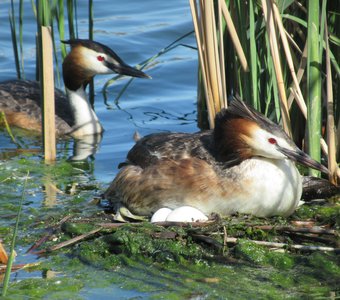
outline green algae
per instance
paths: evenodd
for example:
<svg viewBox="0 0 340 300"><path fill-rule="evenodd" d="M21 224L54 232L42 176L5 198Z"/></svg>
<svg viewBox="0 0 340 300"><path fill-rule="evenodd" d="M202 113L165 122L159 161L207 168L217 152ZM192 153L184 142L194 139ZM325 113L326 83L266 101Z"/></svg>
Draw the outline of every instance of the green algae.
<svg viewBox="0 0 340 300"><path fill-rule="evenodd" d="M128 290L133 290L139 293L146 293L150 299L185 299L200 295L201 297L211 299L293 299L315 295L326 295L332 291L329 288L321 286L317 280L308 280L303 276L300 277L285 273L278 276L277 270L267 269L255 272L252 268L240 266L236 268L224 267L220 265L214 265L207 267L201 267L190 266L182 269L170 264L164 269L164 265L152 264L147 264L135 261L129 265L115 269L110 272L106 271L97 272L93 268L91 277L77 273L74 280L76 287L72 290L68 290L66 285L65 290L60 287L61 291L68 291L68 297L74 298L78 291L82 289L84 285L89 286L104 288L113 284L118 284L120 288ZM40 295L49 295L54 292L58 291L54 286L50 286L45 283L46 279L42 279L36 283L40 286ZM30 291L28 286L24 286L16 285L16 292L20 293L21 290ZM83 273L87 274L92 271L87 267L83 265ZM97 279L99 275L101 279Z"/></svg>
<svg viewBox="0 0 340 300"><path fill-rule="evenodd" d="M93 229L94 226L92 224L80 223L68 222L64 222L61 226L62 231L70 236L75 236L83 234L88 232Z"/></svg>
<svg viewBox="0 0 340 300"><path fill-rule="evenodd" d="M310 266L311 269L315 270L315 275L321 280L331 280L333 279L338 280L340 277L340 272L339 257L336 258L332 255L327 254L323 253L319 253L315 252L317 253L313 253L310 255L305 257L307 261L306 265Z"/></svg>
<svg viewBox="0 0 340 300"><path fill-rule="evenodd" d="M204 251L196 244L189 240L184 238L176 229L170 230L160 227L156 227L146 223L145 226L138 227L134 226L125 226L117 229L112 235L108 236L106 240L108 243L113 245L114 252L124 254L130 257L133 256L151 257L157 261L171 261L180 262L189 258L196 260L201 259ZM163 235L166 238L162 238Z"/></svg>
<svg viewBox="0 0 340 300"><path fill-rule="evenodd" d="M24 280L14 284L12 288L18 290L26 291L25 295L28 291L30 298L37 299L41 298L46 295L47 290L49 299L68 299L69 295L79 291L84 285L82 281L78 279L58 277L50 279L37 279L35 278Z"/></svg>
<svg viewBox="0 0 340 300"><path fill-rule="evenodd" d="M214 260L214 251L194 242L182 227L164 228L146 223L137 225L127 224L112 231L104 231L100 237L83 241L74 247L69 247L52 255L34 270L52 270L61 274L49 282L45 279L34 279L34 284L39 286L38 298L46 296L53 293L77 299L78 293L86 286L106 288L118 285L120 288L133 291L137 294L146 294L151 299L179 299L197 297L212 299L228 298L233 299L284 299L309 298L313 296L323 297L334 293L338 294L337 283L339 276L339 267L336 255L321 253L313 253L309 255L305 255L290 253L272 252L247 240L243 240L230 250L227 255L231 253L240 260L233 263L228 263L228 259L223 260L223 256L218 260ZM31 284L15 283L12 287L14 296L23 292L31 294ZM55 284L60 277L65 278L65 282L73 281L74 290L67 285L64 290L60 285ZM69 237L73 232L66 231L62 233Z"/></svg>
<svg viewBox="0 0 340 300"><path fill-rule="evenodd" d="M161 227L156 227L147 223L143 226L133 226L128 224L119 228L115 232L103 236L86 243L82 243L76 250L76 254L82 261L107 270L113 269L117 266L124 265L131 265L131 259L136 260L142 260L151 263L155 262L164 263L169 263L184 264L189 261L199 264L203 261L202 257L207 255L208 251L196 244L185 239L178 233L182 230L175 229L171 231ZM155 238L156 234L158 236L163 234L166 238Z"/></svg>
<svg viewBox="0 0 340 300"><path fill-rule="evenodd" d="M270 265L281 270L286 269L291 269L294 265L294 257L288 253L284 252L278 252L270 251L268 248L261 245L257 245L253 242L249 240L240 240L240 242L236 245L234 250L237 257L241 258L253 263L266 266Z"/></svg>
<svg viewBox="0 0 340 300"><path fill-rule="evenodd" d="M219 299L223 297L232 297L232 299L242 299L246 298L259 299L294 299L311 295L327 295L333 292L339 293L336 289L336 281L339 277L339 273L336 256L323 253L315 253L311 255L301 255L284 252L274 252L247 240L242 240L233 250L235 256L242 259L236 264L228 264L228 260L212 260L213 253L189 239L181 228L180 233L176 232L176 228L167 229L148 224L135 226L128 224L119 228L115 232L81 244L73 253L82 263L111 272L115 275L120 274L124 270L124 275L130 279L122 284L124 288L150 293L150 299L180 299L184 297L202 296L211 299ZM144 274L142 283L136 278L130 277L132 270L137 274ZM161 291L154 295L156 289L162 286ZM167 238L175 234L175 239ZM230 282L237 283L230 286ZM242 260L251 263L243 263Z"/></svg>
<svg viewBox="0 0 340 300"><path fill-rule="evenodd" d="M317 220L319 224L330 224L338 226L340 225L340 211L339 198L337 202L334 206L329 204L324 206L316 205L303 205L299 207L299 208L294 215L295 218L300 219L313 219Z"/></svg>

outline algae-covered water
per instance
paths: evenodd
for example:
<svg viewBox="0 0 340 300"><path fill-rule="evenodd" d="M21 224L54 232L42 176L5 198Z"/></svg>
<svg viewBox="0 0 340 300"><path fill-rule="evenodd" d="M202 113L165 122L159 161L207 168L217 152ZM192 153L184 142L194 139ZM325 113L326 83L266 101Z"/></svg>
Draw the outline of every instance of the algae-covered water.
<svg viewBox="0 0 340 300"><path fill-rule="evenodd" d="M197 87L197 56L195 40L192 34L180 42L179 46L160 56L145 70L154 79L150 80L135 79L117 102L115 98L129 80L123 78L110 87L106 105L100 88L111 76L98 77L95 81L95 108L105 129L103 139L96 153L84 161L76 162L70 160L75 145L73 140L58 141L58 159L55 165L45 165L42 159L41 144L38 138L22 130L14 130L14 134L22 149L13 143L5 130L0 130L0 238L8 251L21 196L24 200L16 247L17 257L14 265L31 263L30 267L12 273L7 299L314 299L339 299L340 266L338 256L331 252L305 252L271 249L250 243L248 239L263 239L267 241L277 241L277 236L251 228L255 224L290 225L293 220L313 220L317 226L329 226L337 230L339 225L339 213L338 198L315 205L302 207L289 219L256 219L240 216L218 221L213 227L206 229L163 227L147 224L128 224L118 228L106 228L72 245L40 255L26 252L29 248L42 238L46 238L35 252L51 247L111 222L110 216L96 199L107 187L117 172L117 165L124 160L127 152L133 144L133 134L137 131L142 135L162 131L197 132L196 111ZM188 1L127 0L123 2L98 0L94 2L94 39L111 47L129 64L134 65L153 56L175 40L193 30ZM0 16L3 21L0 30L0 81L16 77L8 20L10 1L5 0L0 4ZM27 0L24 4L24 55L26 79L34 79L35 67L35 25L31 2ZM78 6L78 33L80 38L88 37L87 4ZM240 237L238 245L223 242L227 236ZM294 236L285 235L284 242L288 244L298 242ZM334 240L331 246L338 247L339 241Z"/></svg>

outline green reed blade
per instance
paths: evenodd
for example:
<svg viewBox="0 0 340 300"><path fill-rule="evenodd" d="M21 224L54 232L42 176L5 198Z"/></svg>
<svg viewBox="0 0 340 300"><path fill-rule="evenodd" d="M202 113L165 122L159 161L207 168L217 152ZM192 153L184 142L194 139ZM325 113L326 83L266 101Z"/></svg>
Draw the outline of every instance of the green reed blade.
<svg viewBox="0 0 340 300"><path fill-rule="evenodd" d="M20 67L19 56L17 40L15 16L14 2L15 1L11 0L11 7L9 15L9 19L11 34L13 50L14 54L15 64L16 68L17 78L20 79L22 78L21 73Z"/></svg>
<svg viewBox="0 0 340 300"><path fill-rule="evenodd" d="M234 20L238 35L245 55L249 62L250 53L249 55L250 50L249 47L251 46L248 41L248 34L249 34L248 30L247 25L244 21L249 19L248 13L249 11L248 6L248 2L244 1L235 1L235 3L237 18ZM242 83L242 97L248 101L252 101L252 87L253 82L251 76L250 72L243 72L238 69L237 72L241 74L238 75L240 81L238 82Z"/></svg>
<svg viewBox="0 0 340 300"><path fill-rule="evenodd" d="M320 25L319 20L320 14L319 1L308 1L308 28L307 45L308 49L307 66L307 106L308 110L307 115L307 132L308 138L307 142L308 146L308 151L311 157L320 162L321 150L320 146L321 128L321 69L322 53L320 53L319 38L320 38L319 33ZM309 174L313 176L319 176L321 172L310 169Z"/></svg>
<svg viewBox="0 0 340 300"><path fill-rule="evenodd" d="M59 34L60 40L64 40L65 38L65 27L64 8L64 0L58 0L58 2L56 14L57 21ZM66 56L67 54L66 45L62 43L60 45L62 58L63 60Z"/></svg>
<svg viewBox="0 0 340 300"><path fill-rule="evenodd" d="M67 14L68 18L69 34L70 39L74 39L76 38L74 26L74 5L73 0L67 0Z"/></svg>
<svg viewBox="0 0 340 300"><path fill-rule="evenodd" d="M24 1L22 0L20 0L19 5L19 39L20 51L20 55L21 61L20 59L21 67L22 76L23 80L25 78L24 71L24 64L23 45L23 14L24 10L23 7Z"/></svg>
<svg viewBox="0 0 340 300"><path fill-rule="evenodd" d="M52 37L53 49L55 64L55 71L58 83L59 86L61 82L61 75L59 65L59 59L57 53L57 48L55 39L54 28L55 27L51 26L51 33ZM52 22L53 24L53 21Z"/></svg>
<svg viewBox="0 0 340 300"><path fill-rule="evenodd" d="M258 89L257 62L257 53L256 49L255 28L255 17L254 4L254 0L250 0L249 3L249 31L250 55L251 85L251 102L252 106L256 109L258 109Z"/></svg>
<svg viewBox="0 0 340 300"><path fill-rule="evenodd" d="M50 3L49 1L39 0L38 1L38 24L41 26L50 26L51 24L51 8Z"/></svg>
<svg viewBox="0 0 340 300"><path fill-rule="evenodd" d="M31 4L33 13L36 19L37 19L37 10L35 0L31 0Z"/></svg>
<svg viewBox="0 0 340 300"><path fill-rule="evenodd" d="M282 18L288 19L293 21L299 24L305 28L308 28L307 22L304 20L298 17L292 15L286 14L282 14ZM330 56L331 62L337 74L340 76L340 68L338 62L338 61L335 57L332 51L330 49ZM340 46L340 40L339 38L337 43L335 42L337 39L334 35L330 34L330 41L333 41L339 48ZM323 17L322 15L322 18L326 18L325 12ZM323 46L325 49L325 45L323 42ZM323 7L322 11L326 10ZM332 38L333 36L333 40Z"/></svg>
<svg viewBox="0 0 340 300"><path fill-rule="evenodd" d="M307 26L307 22L304 20L296 16L289 14L282 14L281 16L283 20L285 18L293 21L301 25L306 28Z"/></svg>
<svg viewBox="0 0 340 300"><path fill-rule="evenodd" d="M10 252L8 259L5 276L3 281L2 296L6 296L9 284L10 276L13 263L15 257L14 256L14 250L16 243L16 239L18 234L18 230L21 212L22 210L23 203L25 196L26 188L29 175L29 171L27 171L26 177L25 179L21 198L20 198L18 210L16 218L16 222L11 243Z"/></svg>
<svg viewBox="0 0 340 300"><path fill-rule="evenodd" d="M93 4L93 0L89 0L88 16L89 30L89 39L92 40L93 40ZM92 78L89 83L89 101L92 107L94 106L95 94L94 83L93 78Z"/></svg>
<svg viewBox="0 0 340 300"><path fill-rule="evenodd" d="M57 50L56 38L53 21L56 19L58 23L58 9L59 1L57 0L50 0L52 1L50 5L50 23L52 40L53 48L53 52L55 64L55 71L57 79L58 85L60 86L61 79L61 75L59 65L58 51Z"/></svg>
<svg viewBox="0 0 340 300"><path fill-rule="evenodd" d="M74 0L74 19L76 36L78 39L79 34L77 33L79 33L78 26L78 9L77 0Z"/></svg>
<svg viewBox="0 0 340 300"><path fill-rule="evenodd" d="M89 17L89 39L92 40L93 40L93 17L94 19L93 10L93 0L89 0L89 9L88 13Z"/></svg>

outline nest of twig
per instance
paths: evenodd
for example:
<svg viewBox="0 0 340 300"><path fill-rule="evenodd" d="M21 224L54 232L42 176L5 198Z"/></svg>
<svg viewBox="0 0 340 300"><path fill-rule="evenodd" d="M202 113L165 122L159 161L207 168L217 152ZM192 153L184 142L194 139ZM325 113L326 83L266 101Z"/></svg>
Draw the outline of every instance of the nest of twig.
<svg viewBox="0 0 340 300"><path fill-rule="evenodd" d="M124 251L121 239L116 236L124 229L124 234L131 232L132 237L138 232L144 235L144 240L149 239L155 243L166 240L176 242L181 241L184 247L188 246L188 242L199 245L202 249L209 250L209 256L231 256L233 247L245 240L262 247L266 247L273 251L307 252L316 251L330 252L336 254L340 253L340 245L338 228L339 214L339 208L335 203L333 214L328 212L327 218L321 214L323 207L319 207L319 211L314 209L313 218L300 218L299 213L289 220L281 218L270 218L266 219L243 215L222 218L216 215L212 216L208 222L183 223L171 222L166 222L151 224L147 222L133 223L113 223L110 214L101 213L88 217L76 215L69 215L47 229L45 234L28 250L39 255L45 255L67 247L75 247L85 242L89 242L99 238L103 238L114 234L116 238L110 240L110 248L115 253L120 253ZM303 210L300 215L307 214Z"/></svg>

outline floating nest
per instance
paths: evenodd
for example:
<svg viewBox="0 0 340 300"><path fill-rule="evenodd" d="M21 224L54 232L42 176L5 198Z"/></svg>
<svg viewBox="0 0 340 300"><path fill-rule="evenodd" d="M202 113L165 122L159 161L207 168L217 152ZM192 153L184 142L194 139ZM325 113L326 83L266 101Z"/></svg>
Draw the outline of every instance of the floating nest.
<svg viewBox="0 0 340 300"><path fill-rule="evenodd" d="M259 218L247 215L235 215L223 218L217 215L212 215L208 222L182 223L173 222L151 223L147 222L121 223L114 222L111 213L104 211L87 216L82 213L68 215L58 220L54 219L54 224L45 230L40 239L33 244L28 251L40 255L49 255L54 252L65 248L70 249L84 258L88 255L93 256L96 252L96 256L123 255L130 257L143 257L158 261L195 261L199 260L214 261L229 263L257 261L250 254L255 249L264 249L265 253L308 253L318 251L330 253L337 256L340 252L339 228L340 220L340 196L338 195L326 200L316 199L300 206L290 218L275 217L269 218Z"/></svg>

